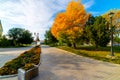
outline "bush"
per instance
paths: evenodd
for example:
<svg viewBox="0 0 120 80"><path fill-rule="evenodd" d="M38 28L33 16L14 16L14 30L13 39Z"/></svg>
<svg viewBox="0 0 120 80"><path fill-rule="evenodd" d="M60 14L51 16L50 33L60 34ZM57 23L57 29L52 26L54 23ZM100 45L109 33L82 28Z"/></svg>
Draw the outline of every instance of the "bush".
<svg viewBox="0 0 120 80"><path fill-rule="evenodd" d="M0 47L6 47L13 46L12 41L7 39L5 36L2 36L0 39Z"/></svg>
<svg viewBox="0 0 120 80"><path fill-rule="evenodd" d="M12 68L7 66L3 66L5 67L0 68L0 75L7 75L16 74L17 73L17 69L14 69L14 67Z"/></svg>
<svg viewBox="0 0 120 80"><path fill-rule="evenodd" d="M28 70L34 67L34 64L29 63L25 64L26 65L22 68L27 71Z"/></svg>
<svg viewBox="0 0 120 80"><path fill-rule="evenodd" d="M17 74L17 70L22 67L26 68L24 69L28 69L33 65L31 64L35 64L38 65L40 61L40 57L41 49L39 46L36 46L31 49L27 51L26 51L16 58L6 63L5 64L1 69L0 67L0 75L6 75Z"/></svg>

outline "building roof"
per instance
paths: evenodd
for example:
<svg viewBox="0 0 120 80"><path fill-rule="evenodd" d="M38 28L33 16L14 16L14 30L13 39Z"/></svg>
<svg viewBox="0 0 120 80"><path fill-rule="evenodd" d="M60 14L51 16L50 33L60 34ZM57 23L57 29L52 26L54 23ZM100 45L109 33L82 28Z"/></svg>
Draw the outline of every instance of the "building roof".
<svg viewBox="0 0 120 80"><path fill-rule="evenodd" d="M2 34L3 30L1 20L0 23L0 37Z"/></svg>

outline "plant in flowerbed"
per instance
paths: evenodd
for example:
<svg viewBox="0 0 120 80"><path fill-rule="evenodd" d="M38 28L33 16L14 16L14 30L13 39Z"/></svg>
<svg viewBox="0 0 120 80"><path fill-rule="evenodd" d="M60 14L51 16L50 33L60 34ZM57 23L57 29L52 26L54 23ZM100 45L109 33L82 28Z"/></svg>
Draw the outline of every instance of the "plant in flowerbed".
<svg viewBox="0 0 120 80"><path fill-rule="evenodd" d="M38 66L35 65L31 63L27 63L26 65L25 63L25 66L18 69L18 80L30 80L38 75Z"/></svg>
<svg viewBox="0 0 120 80"><path fill-rule="evenodd" d="M34 66L34 64L28 63L27 64L26 63L24 67L21 68L24 69L26 71L33 68Z"/></svg>
<svg viewBox="0 0 120 80"><path fill-rule="evenodd" d="M40 56L41 50L40 46L36 46L31 49L27 51L26 51L16 58L10 61L7 62L7 64L6 62L4 66L0 68L0 73L1 77L3 75L8 75L17 74L18 73L18 69L21 68L23 68L24 69L25 67L25 70L32 68L33 68L33 65L38 65L40 61Z"/></svg>

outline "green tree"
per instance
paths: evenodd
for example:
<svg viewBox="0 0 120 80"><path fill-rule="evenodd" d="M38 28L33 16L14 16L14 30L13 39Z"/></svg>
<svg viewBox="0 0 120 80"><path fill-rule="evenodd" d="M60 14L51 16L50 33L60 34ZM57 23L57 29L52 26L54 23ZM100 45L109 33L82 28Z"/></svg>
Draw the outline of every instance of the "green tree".
<svg viewBox="0 0 120 80"><path fill-rule="evenodd" d="M27 30L23 30L22 34L20 35L17 42L21 44L31 44L33 41L32 33L29 33L31 32Z"/></svg>
<svg viewBox="0 0 120 80"><path fill-rule="evenodd" d="M45 37L45 44L54 44L59 41L52 35L52 34L50 30L48 30L47 32L46 30Z"/></svg>
<svg viewBox="0 0 120 80"><path fill-rule="evenodd" d="M15 46L22 44L29 44L33 41L32 34L27 30L20 28L13 28L8 31L8 35L11 39L13 42Z"/></svg>
<svg viewBox="0 0 120 80"><path fill-rule="evenodd" d="M17 45L17 42L20 36L22 35L23 29L19 28L13 28L8 31L8 35L11 39L12 40L13 40L14 45Z"/></svg>
<svg viewBox="0 0 120 80"><path fill-rule="evenodd" d="M70 47L72 46L71 42L69 38L69 35L67 34L63 31L59 32L59 38L58 38L60 45L63 45L64 43L68 44L66 45Z"/></svg>
<svg viewBox="0 0 120 80"><path fill-rule="evenodd" d="M91 32L89 31L90 27L88 27L93 25L95 21L95 17L91 15L90 15L87 22L86 21L86 25L85 25L83 33L80 39L82 40L80 41L84 41L82 42L89 44L90 42L90 35L92 34L88 34Z"/></svg>
<svg viewBox="0 0 120 80"><path fill-rule="evenodd" d="M109 24L108 23L103 17L99 16L97 17L95 17L95 21L94 21L93 25L88 26L86 27L86 31L89 37L92 44L96 46L97 49L99 45L100 46L104 47L109 43L110 39L110 35Z"/></svg>

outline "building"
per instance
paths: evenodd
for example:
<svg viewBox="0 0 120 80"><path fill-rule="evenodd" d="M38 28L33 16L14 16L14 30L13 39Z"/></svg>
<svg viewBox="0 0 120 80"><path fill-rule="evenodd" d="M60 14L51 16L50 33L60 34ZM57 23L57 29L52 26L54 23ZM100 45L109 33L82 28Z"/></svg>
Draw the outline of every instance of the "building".
<svg viewBox="0 0 120 80"><path fill-rule="evenodd" d="M0 22L0 36L2 36L2 34L3 30L1 20Z"/></svg>

